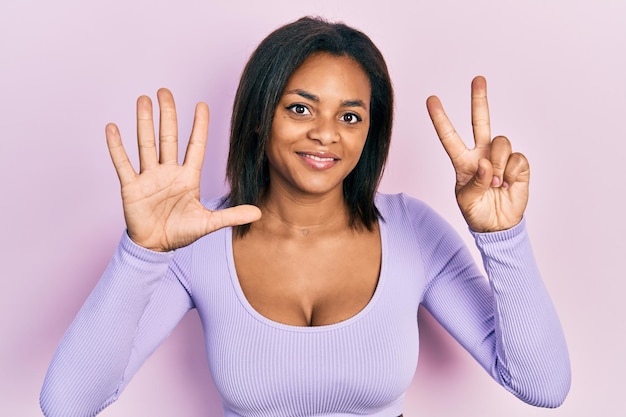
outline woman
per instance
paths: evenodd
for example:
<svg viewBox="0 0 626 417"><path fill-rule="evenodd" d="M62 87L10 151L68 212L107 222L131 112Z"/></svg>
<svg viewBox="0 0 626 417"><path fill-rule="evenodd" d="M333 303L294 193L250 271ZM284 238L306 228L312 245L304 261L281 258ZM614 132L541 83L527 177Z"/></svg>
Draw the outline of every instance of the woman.
<svg viewBox="0 0 626 417"><path fill-rule="evenodd" d="M456 172L457 201L482 254L489 280L484 279L456 232L424 203L403 194L385 195L376 192L389 148L393 104L392 89L384 59L366 35L344 25L304 17L275 31L260 44L244 70L234 105L227 173L231 188L226 198L200 202L199 185L209 119L207 105L199 103L183 165L177 162L177 123L173 98L168 90L159 90L160 121L158 154L155 144L151 100L141 96L137 103L140 172L133 171L115 125L106 126L107 143L120 181L127 230L110 264L63 339L49 369L40 398L46 416L93 416L116 399L139 367L191 307L197 309L202 320L211 374L223 400L225 416L398 416L417 363L418 344L417 311L422 303L498 382L522 400L541 407L560 406L569 389L570 373L566 345L557 317L534 262L523 219L528 196L529 164L522 154L514 153L507 138L490 136L485 79L477 76L472 83L472 117L476 147L468 150L453 128L436 96L427 100L429 114Z"/></svg>

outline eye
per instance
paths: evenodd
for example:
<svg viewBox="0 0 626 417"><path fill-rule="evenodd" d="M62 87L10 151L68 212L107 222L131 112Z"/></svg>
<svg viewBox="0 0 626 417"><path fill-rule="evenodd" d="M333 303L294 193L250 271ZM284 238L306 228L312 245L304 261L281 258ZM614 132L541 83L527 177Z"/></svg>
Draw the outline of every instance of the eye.
<svg viewBox="0 0 626 417"><path fill-rule="evenodd" d="M354 124L359 122L363 119L358 115L354 113L347 113L343 115L342 114L341 120L349 124Z"/></svg>
<svg viewBox="0 0 626 417"><path fill-rule="evenodd" d="M301 104L294 104L287 107L288 110L298 115L306 115L311 114L309 110L305 105Z"/></svg>

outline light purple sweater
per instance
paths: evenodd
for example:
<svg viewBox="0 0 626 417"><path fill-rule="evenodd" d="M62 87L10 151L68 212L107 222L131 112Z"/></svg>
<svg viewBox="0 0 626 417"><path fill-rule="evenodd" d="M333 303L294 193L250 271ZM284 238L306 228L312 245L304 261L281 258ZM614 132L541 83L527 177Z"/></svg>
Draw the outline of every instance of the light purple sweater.
<svg viewBox="0 0 626 417"><path fill-rule="evenodd" d="M196 307L203 325L210 371L223 402L225 416L350 416L393 417L402 413L404 396L416 369L419 346L417 320L418 307L421 303L502 386L524 401L537 406L556 407L563 402L570 386L570 370L567 349L559 321L539 274L523 222L508 231L474 235L489 278L483 276L457 233L424 203L406 196L377 194L376 204L385 220L380 220L382 263L377 289L366 307L350 319L331 325L312 327L291 326L274 322L255 311L245 298L236 275L232 249L232 229L228 228L212 233L189 246L169 253L155 253L137 246L125 234L109 266L63 338L48 371L39 401L46 417L91 417L116 400L143 362L171 332L187 311ZM206 202L208 207L215 207L218 200Z"/></svg>

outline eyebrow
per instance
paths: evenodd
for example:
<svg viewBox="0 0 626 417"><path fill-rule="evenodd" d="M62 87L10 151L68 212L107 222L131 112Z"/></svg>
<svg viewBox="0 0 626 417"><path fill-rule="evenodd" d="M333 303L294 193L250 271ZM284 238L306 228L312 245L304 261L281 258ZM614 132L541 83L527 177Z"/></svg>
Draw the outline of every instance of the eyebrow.
<svg viewBox="0 0 626 417"><path fill-rule="evenodd" d="M295 89L291 90L287 90L284 94L295 94L300 96L306 99L316 102L320 102L320 98L317 96L311 93L301 89ZM341 107L361 107L367 110L367 107L363 101L358 99L353 100L345 100L341 102Z"/></svg>

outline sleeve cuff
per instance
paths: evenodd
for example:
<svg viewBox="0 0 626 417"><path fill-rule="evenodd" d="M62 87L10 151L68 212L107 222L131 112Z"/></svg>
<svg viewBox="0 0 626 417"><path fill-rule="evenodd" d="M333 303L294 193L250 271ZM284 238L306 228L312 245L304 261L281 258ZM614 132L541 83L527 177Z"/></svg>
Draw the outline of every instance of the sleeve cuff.
<svg viewBox="0 0 626 417"><path fill-rule="evenodd" d="M163 263L169 264L174 255L174 251L164 252L158 252L143 247L135 243L129 236L127 230L125 230L121 238L119 246L120 250L127 255L140 261L147 262L154 264Z"/></svg>
<svg viewBox="0 0 626 417"><path fill-rule="evenodd" d="M516 225L510 228L501 231L491 232L476 232L470 229L469 229L477 244L480 246L485 244L501 242L517 238L526 233L526 222L525 218L521 218L523 219Z"/></svg>

